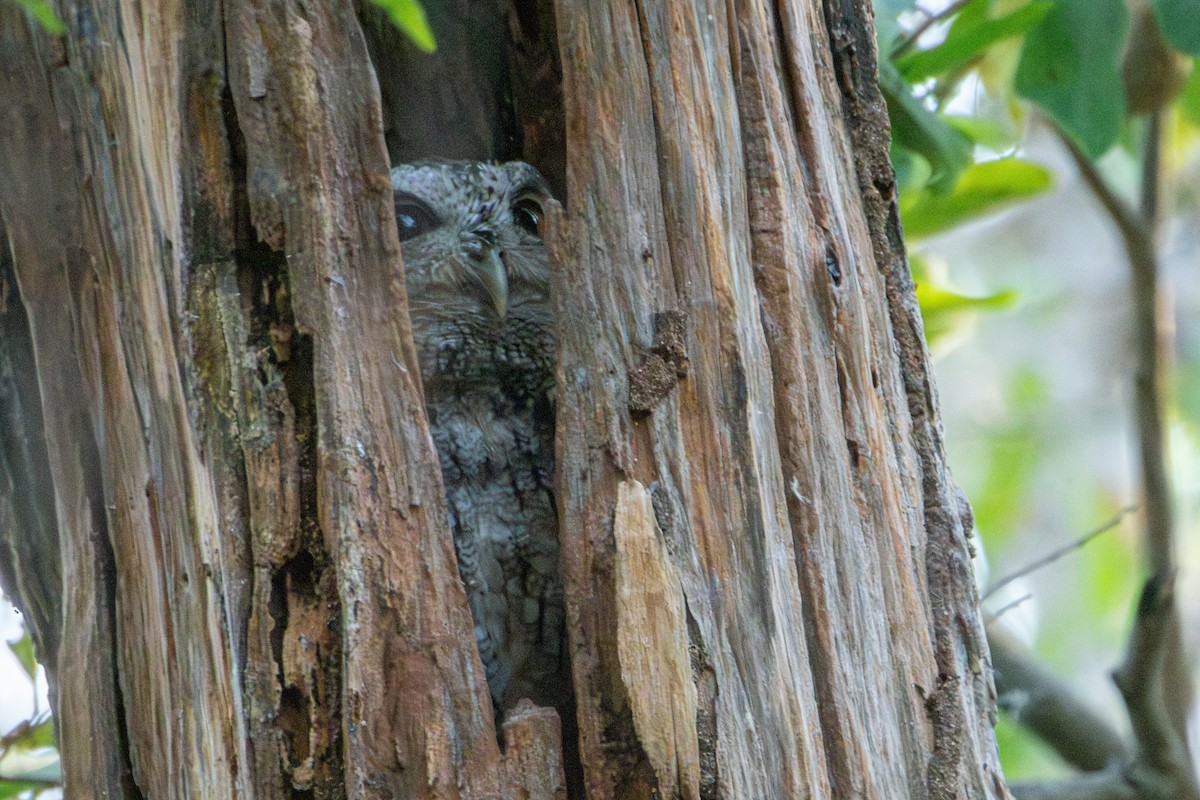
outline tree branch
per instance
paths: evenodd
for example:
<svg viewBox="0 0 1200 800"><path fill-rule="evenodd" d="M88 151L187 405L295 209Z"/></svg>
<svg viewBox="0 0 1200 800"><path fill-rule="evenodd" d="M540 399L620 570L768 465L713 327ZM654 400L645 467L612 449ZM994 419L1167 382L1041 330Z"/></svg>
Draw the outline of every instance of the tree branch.
<svg viewBox="0 0 1200 800"><path fill-rule="evenodd" d="M1178 640L1173 573L1157 574L1146 582L1140 599L1125 661L1112 676L1123 697L1135 744L1131 753L1116 734L1057 678L1028 655L1017 642L998 625L989 625L987 631L996 670L996 685L1002 701L1016 695L1018 721L1048 743L1068 761L1093 773L1059 781L1013 786L1014 794L1021 800L1200 800L1200 791L1192 769L1185 738L1178 733L1164 700L1164 659Z"/></svg>
<svg viewBox="0 0 1200 800"><path fill-rule="evenodd" d="M1158 112L1150 115L1143 158L1139 213L1114 193L1087 157L1061 129L1055 128L1090 189L1118 226L1130 265L1130 290L1133 308L1134 372L1133 410L1137 434L1144 509L1146 562L1149 575L1173 574L1176 566L1171 488L1166 465L1162 378L1163 355L1160 347L1158 257L1154 239L1159 213L1161 121ZM1178 736L1186 737L1187 717L1195 699L1176 610L1171 611L1170 635L1160 682L1165 693L1164 700Z"/></svg>
<svg viewBox="0 0 1200 800"><path fill-rule="evenodd" d="M1170 487L1166 467L1161 388L1161 359L1158 337L1158 265L1154 236L1159 210L1161 124L1157 114L1151 116L1143 163L1140 213L1135 211L1108 186L1092 162L1063 130L1055 129L1087 185L1118 228L1130 263L1135 365L1134 404L1144 496L1146 559L1152 577L1145 584L1128 646L1126 661L1112 676L1123 696L1136 743L1132 760L1111 763L1103 772L1062 781L1013 788L1022 800L1121 800L1125 798L1200 798L1186 743L1186 721L1193 695L1188 674L1173 590L1175 565ZM988 631L998 665L1008 654L1003 638ZM1077 720L1069 730L1073 733L1092 726L1090 722ZM996 686L1004 685L999 673Z"/></svg>
<svg viewBox="0 0 1200 800"><path fill-rule="evenodd" d="M1149 115L1147 122L1146 147L1143 157L1143 166L1141 178L1141 213L1147 229L1152 236L1157 225L1159 208L1159 200L1161 181L1161 150L1162 128L1161 112L1156 112Z"/></svg>
<svg viewBox="0 0 1200 800"><path fill-rule="evenodd" d="M1140 600L1125 662L1112 674L1125 702L1137 748L1137 755L1130 772L1136 784L1146 787L1146 796L1194 800L1200 796L1192 771L1185 740L1178 734L1164 700L1164 660L1177 636L1174 596L1174 574L1167 573L1153 576L1145 585Z"/></svg>
<svg viewBox="0 0 1200 800"><path fill-rule="evenodd" d="M924 34L935 24L955 14L968 4L969 0L958 0L940 11L935 13L925 12L927 18L915 28L911 33L898 43L892 51L890 58L895 59L913 47Z"/></svg>
<svg viewBox="0 0 1200 800"><path fill-rule="evenodd" d="M1001 624L991 621L985 625L995 673L995 680L1000 706L1010 709L1018 722L1045 742L1069 763L1085 771L1099 771L1114 763L1125 763L1131 755L1121 736L1084 697L1080 696L1064 681L1042 664Z"/></svg>
<svg viewBox="0 0 1200 800"><path fill-rule="evenodd" d="M1158 339L1158 265L1152 230L1154 220L1136 212L1112 190L1091 161L1062 129L1055 127L1056 132L1076 164L1084 181L1116 225L1126 250L1131 272L1130 290L1134 309L1134 345L1135 353L1134 412L1138 434L1144 501L1147 562L1151 574L1171 572L1175 565L1172 537L1173 526L1169 482L1166 474L1160 388L1160 357ZM1157 189L1147 189L1148 182L1157 183L1157 178L1144 177L1142 195L1149 202L1146 210L1156 214ZM1145 175L1157 175L1157 144L1147 147Z"/></svg>
<svg viewBox="0 0 1200 800"><path fill-rule="evenodd" d="M1145 800L1144 796L1128 781L1120 765L1114 765L1102 771L1083 774L1059 781L1015 783L1010 784L1011 791L1018 800Z"/></svg>

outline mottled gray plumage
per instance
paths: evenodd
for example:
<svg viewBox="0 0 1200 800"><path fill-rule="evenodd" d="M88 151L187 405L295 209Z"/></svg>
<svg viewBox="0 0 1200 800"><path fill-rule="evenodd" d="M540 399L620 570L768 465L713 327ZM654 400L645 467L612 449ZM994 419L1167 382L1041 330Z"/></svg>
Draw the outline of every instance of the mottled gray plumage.
<svg viewBox="0 0 1200 800"><path fill-rule="evenodd" d="M524 163L423 162L395 167L392 173L414 338L421 367L427 413L441 465L460 570L475 621L477 641L493 699L502 712L524 697L565 710L570 704L556 516L552 495L554 425L552 403L554 344L547 258L536 228L548 190L537 170Z"/></svg>

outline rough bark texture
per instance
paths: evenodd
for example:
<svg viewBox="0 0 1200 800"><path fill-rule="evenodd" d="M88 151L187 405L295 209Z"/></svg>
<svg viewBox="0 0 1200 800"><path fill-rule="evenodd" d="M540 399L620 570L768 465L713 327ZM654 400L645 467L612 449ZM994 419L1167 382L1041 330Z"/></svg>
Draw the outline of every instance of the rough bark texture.
<svg viewBox="0 0 1200 800"><path fill-rule="evenodd" d="M695 646L713 674L717 695L698 700L715 706L715 756L701 782L716 784L717 796L980 797L1004 794L989 728L990 682L956 491L946 477L936 421L927 368L911 287L892 290L904 256L895 229L882 105L873 83L873 53L863 3L853 16L808 4L744 3L726 11L700 3L606 4L562 0L557 4L568 120L568 212L556 241L564 263L558 297L564 320L560 390L560 483L574 619L577 685L584 753L595 797L633 797L653 780L655 759L627 733L641 728L632 688L613 679L621 673L613 516L621 487L632 480L653 489L662 530L680 573ZM629 412L642 351L653 347L655 313L679 309L687 313L688 376L648 416ZM685 702L663 695L659 708Z"/></svg>
<svg viewBox="0 0 1200 800"><path fill-rule="evenodd" d="M0 221L0 580L19 597L54 682L65 777L71 797L564 798L565 779L554 712L523 706L508 719L501 753L452 548L408 327L386 156L510 157L524 152L564 194L544 229L556 261L555 301L560 320L558 487L582 765L588 798L1004 798L990 730L991 683L970 570L964 507L945 471L934 394L901 244L865 2L539 2L430 4L441 51L421 57L366 10L335 0L126 0L57 5L69 34L51 39L10 3L0 3Z"/></svg>

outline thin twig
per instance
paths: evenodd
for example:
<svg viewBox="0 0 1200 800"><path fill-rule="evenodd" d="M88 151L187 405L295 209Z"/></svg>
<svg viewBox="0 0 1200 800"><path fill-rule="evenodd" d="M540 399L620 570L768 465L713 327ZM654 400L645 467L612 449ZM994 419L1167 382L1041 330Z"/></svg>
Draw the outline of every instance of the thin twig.
<svg viewBox="0 0 1200 800"><path fill-rule="evenodd" d="M1027 593L1006 604L988 615L990 621L998 620L1006 613L1033 598L1033 593Z"/></svg>
<svg viewBox="0 0 1200 800"><path fill-rule="evenodd" d="M948 18L966 6L970 0L958 0L935 14L926 13L926 19L906 37L898 43L891 53L891 58L895 59L914 46L929 28L938 22Z"/></svg>
<svg viewBox="0 0 1200 800"><path fill-rule="evenodd" d="M1066 555L1080 549L1095 538L1117 526L1126 516L1136 510L1136 506L1126 506L1119 511L1112 518L1096 528L1040 558L1024 566L990 586L982 596L981 600L986 600L1000 589L1016 580L1044 567Z"/></svg>

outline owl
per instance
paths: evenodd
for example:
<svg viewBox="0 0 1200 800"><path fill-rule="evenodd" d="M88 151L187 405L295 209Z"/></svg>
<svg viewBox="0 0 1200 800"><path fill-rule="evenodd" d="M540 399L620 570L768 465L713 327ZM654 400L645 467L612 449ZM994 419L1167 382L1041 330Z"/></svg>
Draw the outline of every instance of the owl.
<svg viewBox="0 0 1200 800"><path fill-rule="evenodd" d="M555 348L547 256L537 228L549 190L540 174L527 163L426 162L396 166L391 174L414 340L420 365L428 420L442 470L450 525L489 689L498 712L502 714L523 698L567 712L572 707L556 515L552 492L554 435L553 393Z"/></svg>

